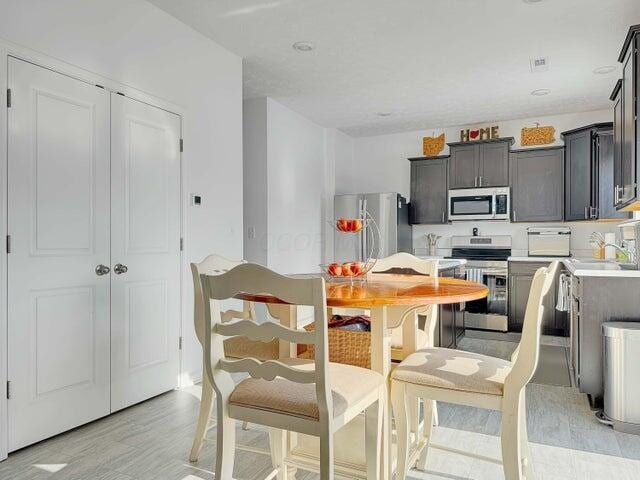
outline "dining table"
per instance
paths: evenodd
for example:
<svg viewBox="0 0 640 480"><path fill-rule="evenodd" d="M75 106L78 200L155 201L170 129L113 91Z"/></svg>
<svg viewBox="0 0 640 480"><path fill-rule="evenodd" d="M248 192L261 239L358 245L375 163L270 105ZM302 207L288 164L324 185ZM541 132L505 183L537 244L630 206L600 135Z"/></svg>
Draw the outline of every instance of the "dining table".
<svg viewBox="0 0 640 480"><path fill-rule="evenodd" d="M403 357L417 350L418 311L430 305L456 304L486 298L489 289L483 284L455 278L395 273L368 273L364 279L338 280L325 277L326 301L329 312L334 308L364 310L369 311L371 334L371 368L389 380L392 368L391 355L391 330L402 327ZM358 433L358 426L345 426L346 432L336 434L335 445L336 474L341 474L353 478L364 478L364 452L354 453L354 443L350 438ZM271 315L283 325L294 329L299 328L299 308L267 294L238 294L236 298L247 301L265 303ZM389 480L393 477L395 462L393 456L392 431L390 399L388 394L384 410L381 461L381 479ZM291 464L304 468L312 468L314 445L312 441L299 439L303 435L292 435L288 445ZM297 345L280 341L280 358L291 358L297 355ZM307 278L324 274L298 274L291 277Z"/></svg>

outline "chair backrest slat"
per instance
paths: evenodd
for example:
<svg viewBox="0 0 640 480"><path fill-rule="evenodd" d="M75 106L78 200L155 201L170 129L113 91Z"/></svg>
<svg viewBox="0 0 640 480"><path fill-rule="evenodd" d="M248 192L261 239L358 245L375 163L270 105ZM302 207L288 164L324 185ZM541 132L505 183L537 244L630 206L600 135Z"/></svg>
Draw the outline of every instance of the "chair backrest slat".
<svg viewBox="0 0 640 480"><path fill-rule="evenodd" d="M202 274L213 275L218 275L226 272L238 265L247 262L231 260L218 255L209 255L201 263L192 263L191 265L194 293L194 326L197 337L202 346L204 345L205 333L204 296L200 275ZM255 311L251 302L244 302L243 312L232 309L221 312L222 322L226 322L230 320L238 318L243 319L255 319Z"/></svg>
<svg viewBox="0 0 640 480"><path fill-rule="evenodd" d="M316 383L316 375L315 371L304 371L290 367L276 360L270 360L262 362L252 358L245 358L238 360L228 360L224 359L220 360L220 368L225 371L231 373L247 373L254 378L261 378L270 381L279 376L293 381L297 383Z"/></svg>
<svg viewBox="0 0 640 480"><path fill-rule="evenodd" d="M544 299L550 291L559 267L559 262L555 261L548 267L541 267L535 273L532 283L525 313L521 339L513 359L513 367L505 382L505 391L509 388L521 389L530 381L534 374L539 360L540 341L542 321L545 312Z"/></svg>
<svg viewBox="0 0 640 480"><path fill-rule="evenodd" d="M417 274L433 276L437 276L438 270L438 261L435 259L424 260L405 252L400 252L384 258L377 259L374 265L371 269L372 273L379 273L396 270L412 270Z"/></svg>
<svg viewBox="0 0 640 480"><path fill-rule="evenodd" d="M215 331L221 335L226 336L244 336L255 341L269 342L276 338L284 340L291 343L308 344L314 344L316 338L315 333L299 330L295 330L273 322L267 322L259 324L251 320L241 320L228 323L220 323L215 326Z"/></svg>

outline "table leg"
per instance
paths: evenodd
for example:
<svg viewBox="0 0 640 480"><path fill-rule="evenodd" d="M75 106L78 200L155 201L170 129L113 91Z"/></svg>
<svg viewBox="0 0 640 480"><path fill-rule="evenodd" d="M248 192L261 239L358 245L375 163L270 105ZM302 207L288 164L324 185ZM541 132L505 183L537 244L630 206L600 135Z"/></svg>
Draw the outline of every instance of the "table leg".
<svg viewBox="0 0 640 480"><path fill-rule="evenodd" d="M371 307L371 369L380 373L388 380L390 373L391 351L391 333L388 327L388 317L387 306ZM391 414L389 390L389 385L387 384L386 402L384 406L384 413L382 437L381 468L381 480L390 480L392 477L392 465L391 448L392 444L391 427Z"/></svg>
<svg viewBox="0 0 640 480"><path fill-rule="evenodd" d="M418 318L417 310L415 310L405 316L402 326L403 332L402 336L403 354L403 358L404 358L413 353L418 349L417 342ZM420 403L418 399L415 399L410 402L408 415L409 421L410 432L414 432L414 438L416 442L419 435L419 405Z"/></svg>

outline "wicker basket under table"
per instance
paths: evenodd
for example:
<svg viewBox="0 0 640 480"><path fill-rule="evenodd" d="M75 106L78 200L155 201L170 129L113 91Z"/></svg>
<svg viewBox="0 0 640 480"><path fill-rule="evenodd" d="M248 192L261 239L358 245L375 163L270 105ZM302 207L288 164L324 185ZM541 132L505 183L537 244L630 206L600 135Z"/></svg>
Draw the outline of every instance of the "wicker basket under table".
<svg viewBox="0 0 640 480"><path fill-rule="evenodd" d="M338 328L328 328L328 338L329 360L330 362L346 364L364 368L370 369L371 365L371 332L361 331L346 330ZM298 350L298 358L314 359L314 345L299 345ZM314 323L303 327L308 331L314 331Z"/></svg>

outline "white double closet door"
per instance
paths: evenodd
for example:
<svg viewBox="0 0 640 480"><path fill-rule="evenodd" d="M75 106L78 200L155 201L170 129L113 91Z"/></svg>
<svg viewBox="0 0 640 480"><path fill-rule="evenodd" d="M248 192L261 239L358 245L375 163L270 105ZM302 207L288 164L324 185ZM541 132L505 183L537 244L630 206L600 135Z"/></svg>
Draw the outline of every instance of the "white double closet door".
<svg viewBox="0 0 640 480"><path fill-rule="evenodd" d="M8 256L8 375L11 393L9 404L9 448L13 451L176 387L179 378L180 282L180 116L47 69L9 57L8 72L13 105L8 109L8 232L11 238L11 250Z"/></svg>

